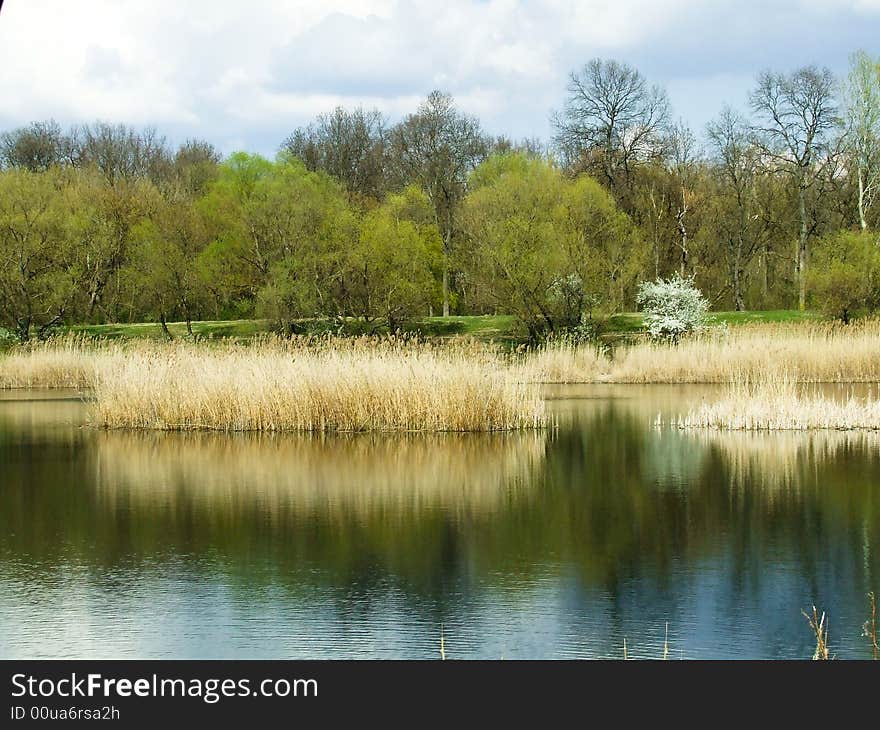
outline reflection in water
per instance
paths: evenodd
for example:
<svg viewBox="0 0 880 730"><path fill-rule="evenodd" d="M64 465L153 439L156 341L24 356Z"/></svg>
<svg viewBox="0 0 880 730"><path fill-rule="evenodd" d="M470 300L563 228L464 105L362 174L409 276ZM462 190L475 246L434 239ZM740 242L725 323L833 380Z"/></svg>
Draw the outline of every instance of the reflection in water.
<svg viewBox="0 0 880 730"><path fill-rule="evenodd" d="M653 428L654 419L707 396L703 388L596 387L549 391L561 427L555 433L409 436L269 436L101 432L82 427L88 407L76 401L0 401L0 656L298 657L435 657L442 624L450 657L557 657L620 656L624 636L633 656L660 656L667 620L673 655L713 657L809 656L812 647L799 609L816 602L831 616L832 649L840 656L869 656L859 632L865 613L864 593L878 587L880 436L853 433L705 434Z"/></svg>
<svg viewBox="0 0 880 730"><path fill-rule="evenodd" d="M496 511L505 501L535 485L534 476L544 456L546 433L452 434L403 436L347 435L264 435L199 433L189 434L102 432L97 434L95 450L95 488L112 505L121 498L152 508L163 506L173 509L182 502L197 504L201 509L224 510L257 509L273 520L283 511L319 513L354 512L362 518L391 511L399 517L438 508L459 516Z"/></svg>

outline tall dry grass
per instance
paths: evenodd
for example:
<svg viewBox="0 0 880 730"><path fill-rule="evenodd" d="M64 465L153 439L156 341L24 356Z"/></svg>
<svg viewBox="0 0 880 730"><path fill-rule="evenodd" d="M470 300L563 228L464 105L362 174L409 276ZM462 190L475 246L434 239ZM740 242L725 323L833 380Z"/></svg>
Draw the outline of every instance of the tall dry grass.
<svg viewBox="0 0 880 730"><path fill-rule="evenodd" d="M90 387L94 379L96 362L112 347L94 339L78 336L64 336L16 347L6 352L0 352L0 389L34 388L83 389Z"/></svg>
<svg viewBox="0 0 880 730"><path fill-rule="evenodd" d="M832 322L782 323L709 328L678 343L645 341L616 347L613 351L604 351L590 345L576 346L564 340L551 342L519 357L525 379L548 383L588 383L649 384L726 383L767 376L784 369L789 377L799 382L880 382L880 320L865 320L848 325Z"/></svg>
<svg viewBox="0 0 880 730"><path fill-rule="evenodd" d="M247 346L226 345L210 347L189 344L140 346L109 351L96 362L94 384L96 423L104 427L171 430L354 432L450 431L455 432L516 430L546 426L545 406L537 386L524 383L493 354L465 347L437 348L420 343L366 339L305 342L267 338Z"/></svg>
<svg viewBox="0 0 880 730"><path fill-rule="evenodd" d="M805 387L785 371L766 374L753 379L746 378L733 383L722 397L712 402L706 402L678 419L677 425L685 429L704 428L734 431L800 431L825 429L830 430L880 430L880 400L873 396L859 397L851 394L841 399L833 398L812 388Z"/></svg>
<svg viewBox="0 0 880 730"><path fill-rule="evenodd" d="M829 322L759 324L728 328L713 328L677 344L645 343L618 349L606 375L607 381L624 383L721 383L763 377L785 370L788 377L799 382L880 382L880 320L867 320L847 325Z"/></svg>

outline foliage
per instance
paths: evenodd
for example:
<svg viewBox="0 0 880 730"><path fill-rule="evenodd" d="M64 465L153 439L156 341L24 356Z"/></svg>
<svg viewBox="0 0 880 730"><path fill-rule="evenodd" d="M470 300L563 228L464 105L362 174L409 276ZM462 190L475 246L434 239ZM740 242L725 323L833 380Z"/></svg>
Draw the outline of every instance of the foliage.
<svg viewBox="0 0 880 730"><path fill-rule="evenodd" d="M672 278L640 283L636 299L643 310L645 326L653 338L677 341L685 334L700 329L704 324L708 307L708 302L701 292L695 287L692 279L676 274Z"/></svg>
<svg viewBox="0 0 880 730"><path fill-rule="evenodd" d="M811 299L820 310L847 323L853 314L875 309L880 302L880 249L874 236L864 233L841 232L821 239L814 250L809 280Z"/></svg>
<svg viewBox="0 0 880 730"><path fill-rule="evenodd" d="M76 258L69 197L64 177L60 172L36 173L20 169L0 174L0 326L13 330L22 343L29 338L34 327L42 334L61 321L74 300L78 290Z"/></svg>
<svg viewBox="0 0 880 730"><path fill-rule="evenodd" d="M558 169L546 162L520 154L491 157L474 172L471 191L462 218L472 251L466 270L505 310L517 315L527 326L534 340L540 334L579 326L583 316L597 307L614 309L637 272L636 234L629 220L617 208L611 196L589 177L567 180Z"/></svg>

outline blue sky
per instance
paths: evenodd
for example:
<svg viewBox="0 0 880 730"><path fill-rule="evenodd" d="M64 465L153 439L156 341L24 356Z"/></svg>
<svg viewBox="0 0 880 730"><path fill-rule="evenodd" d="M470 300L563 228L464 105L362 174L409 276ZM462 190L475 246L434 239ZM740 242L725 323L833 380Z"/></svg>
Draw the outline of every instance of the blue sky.
<svg viewBox="0 0 880 730"><path fill-rule="evenodd" d="M576 3L559 0L432 0L241 0L153 0L7 0L0 15L0 127L5 128L52 116L64 125L97 119L154 125L175 141L194 136L210 139L225 153L241 147L271 155L291 129L338 105L379 107L392 122L414 109L424 95L436 87L453 93L463 109L480 117L489 132L514 136L550 136L549 113L562 104L567 73L595 56L620 59L638 67L651 81L666 86L676 114L700 131L725 102L741 107L757 73L764 68L788 70L813 62L843 74L849 54L860 47L880 56L880 0L582 0Z"/></svg>

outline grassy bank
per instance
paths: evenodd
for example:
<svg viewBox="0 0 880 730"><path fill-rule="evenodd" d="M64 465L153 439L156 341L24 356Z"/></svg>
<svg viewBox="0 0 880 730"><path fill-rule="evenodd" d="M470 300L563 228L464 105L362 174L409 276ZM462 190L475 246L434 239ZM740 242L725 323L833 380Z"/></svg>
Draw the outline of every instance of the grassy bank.
<svg viewBox="0 0 880 730"><path fill-rule="evenodd" d="M430 338L447 339L466 337L484 341L516 344L525 341L526 333L513 315L497 315L427 317L415 320L404 326L404 332ZM243 341L272 331L270 320L243 319L237 320L197 321L192 323L193 334L200 338L211 339L230 338ZM709 324L734 326L767 323L792 323L818 321L822 317L816 313L791 310L710 313ZM108 339L147 339L162 340L167 338L159 323L129 323L122 324L79 325L68 328L66 333ZM326 320L303 320L298 323L304 334L320 335L330 333L347 335L386 334L384 326L350 320L343 324ZM612 341L644 334L643 314L635 312L616 314L598 319L597 323L602 337ZM185 322L168 323L172 336L180 340L189 337Z"/></svg>

